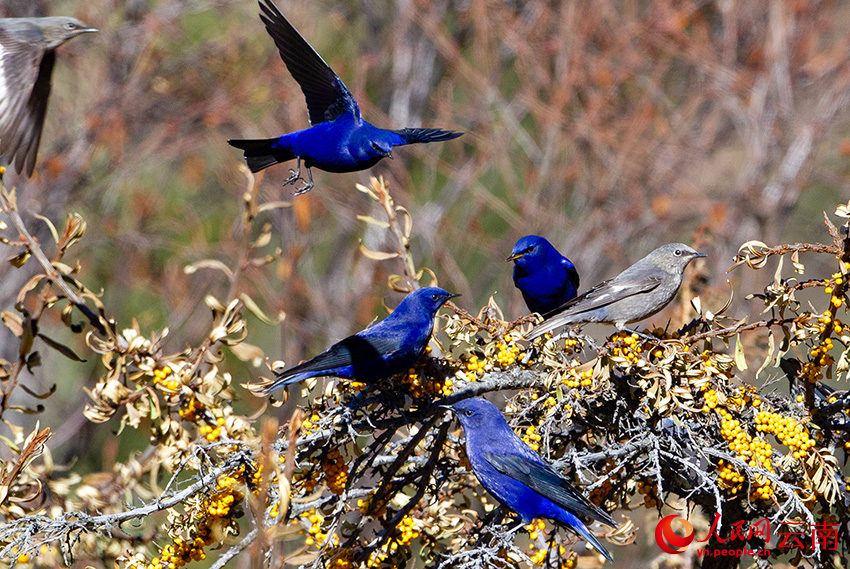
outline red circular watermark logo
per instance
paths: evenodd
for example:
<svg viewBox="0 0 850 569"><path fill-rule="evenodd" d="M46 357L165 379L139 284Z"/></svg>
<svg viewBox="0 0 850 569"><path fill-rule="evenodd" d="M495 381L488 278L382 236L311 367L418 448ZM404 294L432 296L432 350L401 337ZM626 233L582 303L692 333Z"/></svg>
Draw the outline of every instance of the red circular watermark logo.
<svg viewBox="0 0 850 569"><path fill-rule="evenodd" d="M689 521L678 518L675 514L664 517L658 524L656 528L655 535L656 541L659 547L664 551L671 554L676 554L681 553L691 544L694 539L694 532L692 524ZM685 533L682 537L674 532L671 525L674 520L678 520L684 527Z"/></svg>

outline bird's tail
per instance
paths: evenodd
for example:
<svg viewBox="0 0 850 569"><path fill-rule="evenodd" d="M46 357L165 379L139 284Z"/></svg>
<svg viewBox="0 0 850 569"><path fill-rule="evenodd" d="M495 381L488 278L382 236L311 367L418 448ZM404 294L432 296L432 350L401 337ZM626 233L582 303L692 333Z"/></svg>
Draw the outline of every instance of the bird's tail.
<svg viewBox="0 0 850 569"><path fill-rule="evenodd" d="M277 374L275 381L266 385L261 385L261 394L267 396L271 394L271 393L279 388L295 383L299 382L314 376L315 374L309 372L293 373L282 372Z"/></svg>
<svg viewBox="0 0 850 569"><path fill-rule="evenodd" d="M600 553L609 561L613 563L614 562L613 558L609 552L601 543L598 539L587 527L581 524L572 528L586 540Z"/></svg>
<svg viewBox="0 0 850 569"><path fill-rule="evenodd" d="M292 152L278 146L272 146L278 141L277 137L267 139L234 139L228 140L228 144L244 151L244 157L250 170L255 173L278 163L293 159L296 157Z"/></svg>
<svg viewBox="0 0 850 569"><path fill-rule="evenodd" d="M571 531L579 535L588 542L609 561L613 562L613 558L606 548L602 545L598 538L594 535L580 519L571 513L559 508L560 511L556 514L556 518ZM610 525L616 526L616 522L606 513L599 511L606 523L610 521Z"/></svg>
<svg viewBox="0 0 850 569"><path fill-rule="evenodd" d="M461 136L463 133L459 132L434 128L406 128L398 130L391 131L402 139L404 144L423 143L447 141Z"/></svg>

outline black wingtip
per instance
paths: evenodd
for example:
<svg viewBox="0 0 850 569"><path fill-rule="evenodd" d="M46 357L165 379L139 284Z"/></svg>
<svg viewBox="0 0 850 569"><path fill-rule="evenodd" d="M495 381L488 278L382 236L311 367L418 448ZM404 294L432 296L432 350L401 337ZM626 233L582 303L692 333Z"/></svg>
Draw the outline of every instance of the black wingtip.
<svg viewBox="0 0 850 569"><path fill-rule="evenodd" d="M464 133L460 132L435 128L404 128L393 132L401 137L406 144L440 142L451 140L459 137Z"/></svg>

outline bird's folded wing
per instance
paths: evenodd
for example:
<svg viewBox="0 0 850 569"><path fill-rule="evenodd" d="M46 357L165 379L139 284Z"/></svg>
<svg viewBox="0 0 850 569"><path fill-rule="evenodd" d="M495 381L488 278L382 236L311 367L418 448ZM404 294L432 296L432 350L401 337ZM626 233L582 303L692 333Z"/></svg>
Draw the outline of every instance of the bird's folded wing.
<svg viewBox="0 0 850 569"><path fill-rule="evenodd" d="M562 258L560 262L562 266L567 273L569 281L577 290L580 284L580 278L577 270L573 263L566 258Z"/></svg>
<svg viewBox="0 0 850 569"><path fill-rule="evenodd" d="M305 362L284 371L278 375L279 380L299 373L329 370L362 363L391 354L399 348L398 338L381 338L371 337L365 338L358 335L354 335L340 341L324 352Z"/></svg>
<svg viewBox="0 0 850 569"><path fill-rule="evenodd" d="M560 314L575 314L581 312L587 312L605 306L634 295L648 292L656 288L662 281L662 277L654 275L646 275L641 278L625 281L620 281L613 279L603 282L561 306L544 315L545 320Z"/></svg>
<svg viewBox="0 0 850 569"><path fill-rule="evenodd" d="M39 47L14 39L5 30L0 30L0 155L10 162L14 161L19 172L26 171L28 176L32 173L42 129L50 87L50 81L55 55L52 51L45 54Z"/></svg>
<svg viewBox="0 0 850 569"><path fill-rule="evenodd" d="M498 472L513 478L571 513L585 516L614 527L618 525L608 514L592 504L567 481L548 465L535 462L521 456L490 453L483 456Z"/></svg>
<svg viewBox="0 0 850 569"><path fill-rule="evenodd" d="M299 84L305 96L311 125L333 120L346 112L351 112L359 117L359 107L348 89L327 63L322 58L286 19L271 0L260 1L261 13L260 17L274 41L282 59L292 75Z"/></svg>

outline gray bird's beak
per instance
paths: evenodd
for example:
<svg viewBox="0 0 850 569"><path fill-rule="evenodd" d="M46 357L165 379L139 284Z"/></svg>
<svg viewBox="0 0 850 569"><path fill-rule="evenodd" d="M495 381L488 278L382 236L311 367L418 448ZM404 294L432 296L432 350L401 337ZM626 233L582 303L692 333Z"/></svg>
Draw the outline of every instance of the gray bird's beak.
<svg viewBox="0 0 850 569"><path fill-rule="evenodd" d="M447 299L451 299L453 298L462 296L461 293L450 293Z"/></svg>
<svg viewBox="0 0 850 569"><path fill-rule="evenodd" d="M95 33L100 31L99 29L93 28L87 28L79 30L78 29L79 33Z"/></svg>
<svg viewBox="0 0 850 569"><path fill-rule="evenodd" d="M695 252L694 258L703 258L707 256L706 254L701 253L697 252L696 254Z"/></svg>

